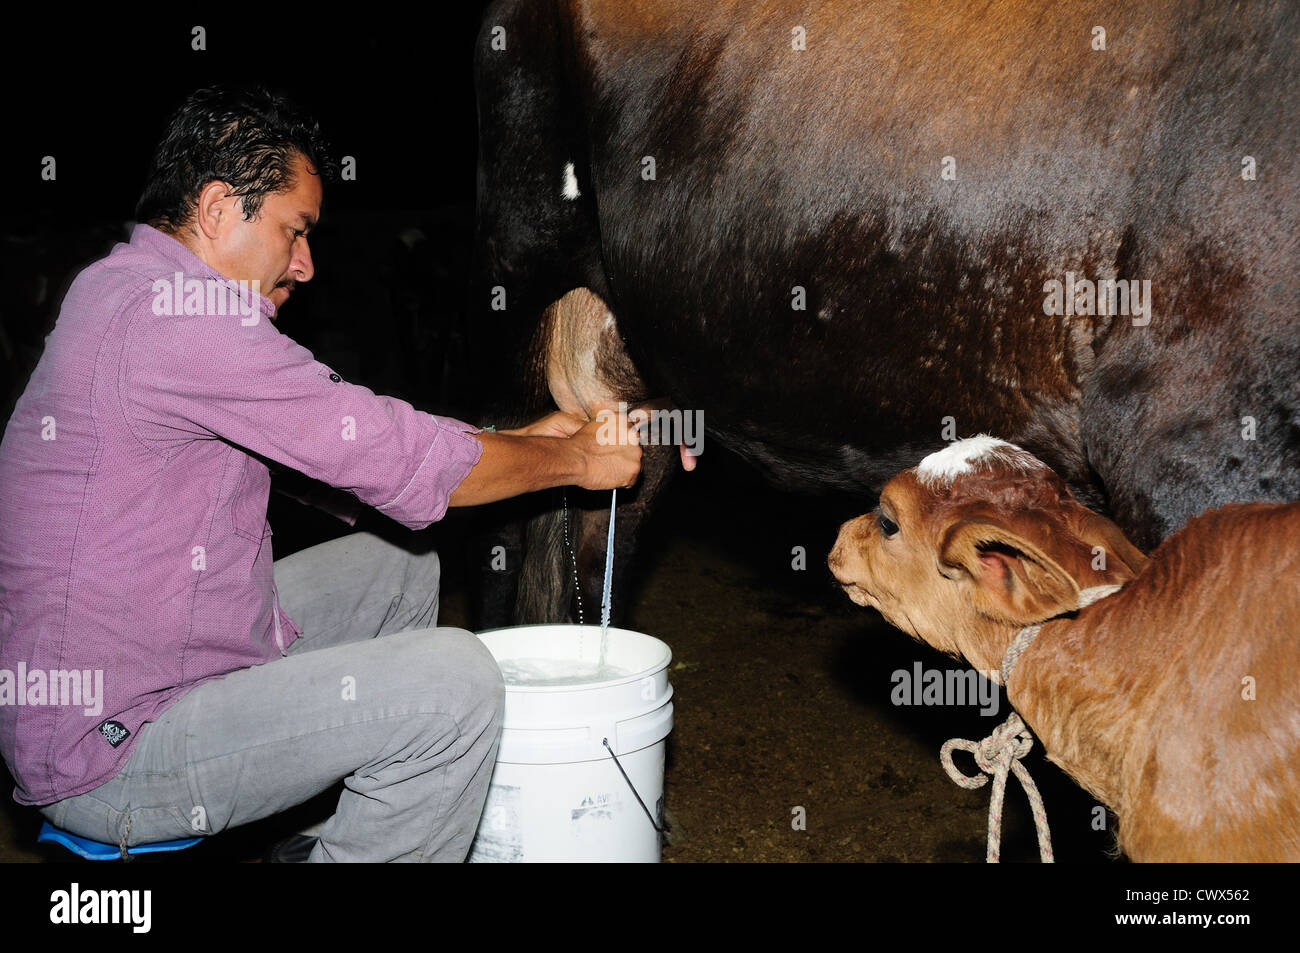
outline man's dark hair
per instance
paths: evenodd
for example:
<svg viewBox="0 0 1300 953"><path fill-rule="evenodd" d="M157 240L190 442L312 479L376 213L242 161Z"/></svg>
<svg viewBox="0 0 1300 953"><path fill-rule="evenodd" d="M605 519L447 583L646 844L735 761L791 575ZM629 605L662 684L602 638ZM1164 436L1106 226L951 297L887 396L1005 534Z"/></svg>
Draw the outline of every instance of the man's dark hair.
<svg viewBox="0 0 1300 953"><path fill-rule="evenodd" d="M256 217L266 195L293 189L291 172L295 155L301 154L326 183L336 179L336 167L316 121L285 97L273 94L262 87L240 88L217 86L194 91L171 119L166 134L155 151L147 183L136 208L136 219L172 234L189 221L203 186L216 179L229 184L232 194L242 197L245 221Z"/></svg>

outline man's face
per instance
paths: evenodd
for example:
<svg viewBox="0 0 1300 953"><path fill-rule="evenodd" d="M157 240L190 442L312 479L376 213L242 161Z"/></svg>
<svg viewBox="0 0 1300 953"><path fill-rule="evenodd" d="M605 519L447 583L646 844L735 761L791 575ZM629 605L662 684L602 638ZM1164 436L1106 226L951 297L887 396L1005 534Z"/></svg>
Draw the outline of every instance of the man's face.
<svg viewBox="0 0 1300 953"><path fill-rule="evenodd" d="M289 190L266 195L258 214L251 220L244 220L241 198L231 197L225 202L229 215L212 244L210 264L225 276L237 280L260 281L260 292L273 303L277 315L296 283L309 281L315 272L306 235L315 225L320 213L322 190L320 177L299 154L293 161L292 186Z"/></svg>

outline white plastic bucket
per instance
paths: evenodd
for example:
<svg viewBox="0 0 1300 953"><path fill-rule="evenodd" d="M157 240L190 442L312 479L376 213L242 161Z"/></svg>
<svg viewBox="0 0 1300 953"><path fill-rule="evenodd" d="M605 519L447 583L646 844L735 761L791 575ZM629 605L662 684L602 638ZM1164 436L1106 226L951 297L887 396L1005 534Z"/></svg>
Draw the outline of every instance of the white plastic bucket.
<svg viewBox="0 0 1300 953"><path fill-rule="evenodd" d="M665 643L646 634L610 627L605 664L626 671L626 675L576 684L506 684L503 729L488 797L469 857L469 862L659 861L665 747L673 722L672 689L666 676L672 653ZM600 659L601 627L560 624L510 627L478 634L499 663L526 658L584 663L594 671Z"/></svg>

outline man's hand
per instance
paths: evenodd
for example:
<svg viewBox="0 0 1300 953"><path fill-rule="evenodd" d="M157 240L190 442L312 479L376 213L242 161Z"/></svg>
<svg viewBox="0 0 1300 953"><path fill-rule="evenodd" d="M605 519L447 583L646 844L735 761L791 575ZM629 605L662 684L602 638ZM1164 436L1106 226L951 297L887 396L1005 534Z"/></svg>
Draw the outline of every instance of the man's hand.
<svg viewBox="0 0 1300 953"><path fill-rule="evenodd" d="M497 431L501 433L520 436L537 436L563 438L570 437L588 423L586 418L560 411L555 411L523 427L510 430Z"/></svg>
<svg viewBox="0 0 1300 953"><path fill-rule="evenodd" d="M555 411L523 427L497 432L522 436L571 437L589 423L587 418L562 411ZM689 452L684 445L679 445L679 458L684 471L694 471L698 462L697 457ZM629 420L635 424L641 425L649 420L643 409L635 409L628 416Z"/></svg>
<svg viewBox="0 0 1300 953"><path fill-rule="evenodd" d="M628 415L620 415L613 411L604 410L597 413L597 419L586 423L568 439L583 456L585 471L576 484L588 490L597 490L632 487L639 475L642 456L639 433L636 428L638 420L638 411Z"/></svg>
<svg viewBox="0 0 1300 953"><path fill-rule="evenodd" d="M639 474L642 450L635 430L624 415L604 410L594 422L558 412L517 430L479 433L475 438L484 446L480 460L450 496L451 506L478 505L557 486L575 485L594 490L633 486Z"/></svg>

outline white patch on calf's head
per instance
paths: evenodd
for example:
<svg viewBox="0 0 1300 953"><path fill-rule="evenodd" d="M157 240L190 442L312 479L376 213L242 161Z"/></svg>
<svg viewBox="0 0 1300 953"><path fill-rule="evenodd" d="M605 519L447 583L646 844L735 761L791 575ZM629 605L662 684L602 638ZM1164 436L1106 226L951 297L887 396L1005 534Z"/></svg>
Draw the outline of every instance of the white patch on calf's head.
<svg viewBox="0 0 1300 953"><path fill-rule="evenodd" d="M565 199L572 200L576 200L580 195L574 164L571 162L567 162L564 168L562 178L562 195Z"/></svg>
<svg viewBox="0 0 1300 953"><path fill-rule="evenodd" d="M1010 468L1027 472L1047 466L1030 453L1009 442L984 434L952 442L943 449L925 457L917 467L917 477L921 484L929 489L950 485L958 476L973 472L983 464L1000 463Z"/></svg>

